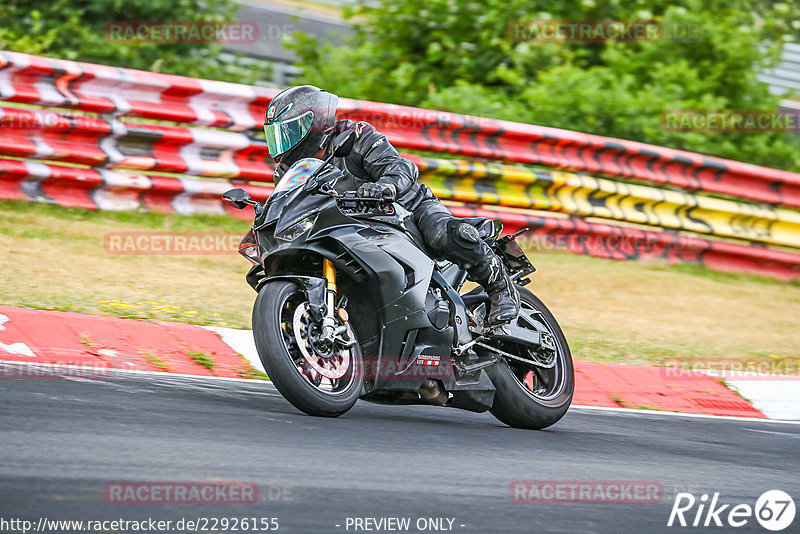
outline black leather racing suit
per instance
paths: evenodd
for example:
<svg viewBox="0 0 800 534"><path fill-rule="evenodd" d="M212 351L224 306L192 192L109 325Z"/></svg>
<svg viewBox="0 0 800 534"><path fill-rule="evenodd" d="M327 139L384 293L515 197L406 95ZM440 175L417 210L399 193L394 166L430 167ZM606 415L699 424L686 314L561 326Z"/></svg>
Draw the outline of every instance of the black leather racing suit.
<svg viewBox="0 0 800 534"><path fill-rule="evenodd" d="M466 269L470 278L484 286L490 293L494 289L505 289L507 278L501 260L479 236L476 228L453 217L428 187L417 182L419 172L415 164L401 156L388 140L371 125L363 121L339 120L336 124L336 134L351 130L356 132L356 141L350 154L343 158L335 158L332 163L343 172L347 180L345 189L355 190L365 183L391 184L396 190L396 200L413 214L413 218L431 252L436 255L436 259L447 259ZM282 174L280 167L275 176L276 183ZM337 189L343 184L340 180Z"/></svg>

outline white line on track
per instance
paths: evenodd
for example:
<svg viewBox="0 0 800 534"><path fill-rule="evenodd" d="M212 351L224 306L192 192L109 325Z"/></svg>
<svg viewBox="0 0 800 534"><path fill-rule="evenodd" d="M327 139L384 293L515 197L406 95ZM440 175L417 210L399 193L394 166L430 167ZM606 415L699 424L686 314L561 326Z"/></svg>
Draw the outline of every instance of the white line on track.
<svg viewBox="0 0 800 534"><path fill-rule="evenodd" d="M800 425L800 421L788 420L782 420L762 418L727 416L722 416L707 414L696 414L650 410L641 410L626 408L603 407L580 405L572 405L569 410L584 411L600 411L619 414L629 414L643 416L657 416L676 417L727 420L748 422L753 423L776 423L783 424Z"/></svg>
<svg viewBox="0 0 800 534"><path fill-rule="evenodd" d="M755 429L751 429L747 428L743 430L754 432L756 432L770 434L774 434L788 436L800 439L800 434L796 434L783 432L770 431Z"/></svg>

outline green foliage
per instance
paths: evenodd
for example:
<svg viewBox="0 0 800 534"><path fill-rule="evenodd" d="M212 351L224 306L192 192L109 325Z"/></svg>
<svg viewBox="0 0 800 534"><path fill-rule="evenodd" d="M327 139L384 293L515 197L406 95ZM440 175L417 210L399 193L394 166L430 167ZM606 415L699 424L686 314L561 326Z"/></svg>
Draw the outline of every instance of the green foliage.
<svg viewBox="0 0 800 534"><path fill-rule="evenodd" d="M157 368L163 371L169 370L168 364L161 359L149 352L146 356L147 361Z"/></svg>
<svg viewBox="0 0 800 534"><path fill-rule="evenodd" d="M270 380L267 374L256 369L248 362L246 362L236 370L240 377L245 379L260 380Z"/></svg>
<svg viewBox="0 0 800 534"><path fill-rule="evenodd" d="M359 7L357 32L347 47L318 46L314 39L298 35L293 45L302 59L303 81L334 90L343 96L406 104L537 124L635 140L793 170L800 170L800 141L791 133L707 133L666 131L661 128L661 115L666 110L777 109L778 101L755 76L779 57L781 42L800 37L800 4L758 0L546 0L533 3L528 0L382 0L378 9ZM547 20L656 20L662 23L666 34L690 31L689 38L668 38L647 42L566 43L518 42L511 37L514 21Z"/></svg>
<svg viewBox="0 0 800 534"><path fill-rule="evenodd" d="M54 0L44 3L33 0L10 0L0 3L0 49L117 66L235 82L250 83L263 79L263 73L253 73L248 69L220 62L217 58L221 50L220 44L206 44L130 43L108 42L104 32L107 22L120 21L235 21L238 6L230 0L215 0L211 2L200 0Z"/></svg>
<svg viewBox="0 0 800 534"><path fill-rule="evenodd" d="M212 371L215 365L213 358L201 352L187 351L187 353L194 362Z"/></svg>

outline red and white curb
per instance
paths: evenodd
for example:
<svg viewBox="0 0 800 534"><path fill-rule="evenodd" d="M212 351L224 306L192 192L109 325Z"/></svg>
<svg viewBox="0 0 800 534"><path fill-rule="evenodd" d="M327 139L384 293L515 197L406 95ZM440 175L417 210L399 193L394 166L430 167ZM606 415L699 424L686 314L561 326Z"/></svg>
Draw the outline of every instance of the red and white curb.
<svg viewBox="0 0 800 534"><path fill-rule="evenodd" d="M261 372L265 372L264 368L257 351L254 340L252 330L245 330L220 327L203 327L217 334L222 340L243 357L256 369Z"/></svg>
<svg viewBox="0 0 800 534"><path fill-rule="evenodd" d="M761 376L756 375L751 378L746 377L739 379L725 379L726 385L748 400L755 407L771 419L784 420L795 420L800 421L800 377L793 377L793 380L788 380L784 377L775 375Z"/></svg>
<svg viewBox="0 0 800 534"><path fill-rule="evenodd" d="M216 327L204 327L180 323L142 321L64 312L47 311L0 306L0 360L13 361L15 366L62 365L235 379L247 376L246 369L264 370L257 353L251 331ZM579 406L642 412L719 416L800 420L800 378L779 376L745 376L733 379L726 378L724 383L704 372L681 373L669 368L632 365L591 363L577 360L575 364L576 386L573 404ZM16 376L0 378L26 378L19 371Z"/></svg>

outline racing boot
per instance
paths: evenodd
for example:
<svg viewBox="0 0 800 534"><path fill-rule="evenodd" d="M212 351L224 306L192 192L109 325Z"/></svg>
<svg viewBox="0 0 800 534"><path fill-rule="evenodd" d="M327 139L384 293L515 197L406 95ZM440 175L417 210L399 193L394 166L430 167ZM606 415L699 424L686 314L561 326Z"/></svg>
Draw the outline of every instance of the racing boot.
<svg viewBox="0 0 800 534"><path fill-rule="evenodd" d="M506 323L514 319L518 315L520 307L519 293L505 270L501 259L495 255L491 255L487 260L469 270L470 278L484 287L489 295L490 301L489 313L485 321L488 326L494 326Z"/></svg>

